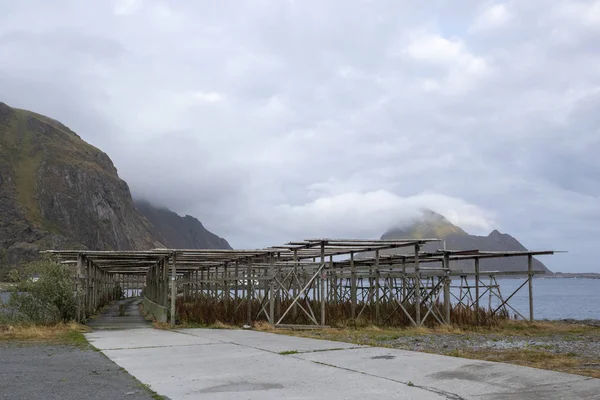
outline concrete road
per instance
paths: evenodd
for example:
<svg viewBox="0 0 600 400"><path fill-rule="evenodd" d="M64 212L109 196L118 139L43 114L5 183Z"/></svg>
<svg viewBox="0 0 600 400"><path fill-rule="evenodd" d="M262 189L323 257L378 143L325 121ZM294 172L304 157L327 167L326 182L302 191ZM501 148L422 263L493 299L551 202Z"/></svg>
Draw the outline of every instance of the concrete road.
<svg viewBox="0 0 600 400"><path fill-rule="evenodd" d="M88 326L95 330L108 329L125 329L148 328L152 326L151 322L145 319L140 313L140 309L141 298L136 297L124 299L114 302L99 314L87 322ZM119 314L119 308L121 305L125 306L125 315L121 316Z"/></svg>
<svg viewBox="0 0 600 400"><path fill-rule="evenodd" d="M596 399L600 399L600 380L596 379L524 367L399 350L370 347L250 331L234 330L185 329L177 331L163 331L148 329L119 331L102 331L86 334L87 339L117 364L157 392L172 399L362 399Z"/></svg>

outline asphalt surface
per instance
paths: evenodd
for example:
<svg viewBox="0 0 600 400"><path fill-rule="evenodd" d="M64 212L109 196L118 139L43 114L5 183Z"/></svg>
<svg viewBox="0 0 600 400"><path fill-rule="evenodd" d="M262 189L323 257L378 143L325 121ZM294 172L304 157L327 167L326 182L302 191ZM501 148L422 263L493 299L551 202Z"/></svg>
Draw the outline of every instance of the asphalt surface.
<svg viewBox="0 0 600 400"><path fill-rule="evenodd" d="M0 400L30 400L34 399L55 400L75 400L88 399L92 400L119 399L137 400L142 399L152 399L152 393L129 374L98 351L70 346L39 345L12 343L0 343Z"/></svg>
<svg viewBox="0 0 600 400"><path fill-rule="evenodd" d="M118 331L106 330L86 334L87 339L112 360L155 391L172 399L339 399L417 399L448 400L481 399L504 400L600 399L600 380L586 377L506 364L481 361L394 349L381 348L242 330L186 329L167 331L151 329L137 329Z"/></svg>
<svg viewBox="0 0 600 400"><path fill-rule="evenodd" d="M152 399L152 393L142 384L100 352L96 351L90 347L65 346L12 342L0 343L0 400L39 399L49 400L114 399L126 399L130 400L145 399ZM94 330L147 328L152 325L142 317L139 310L140 298L130 298L113 303L100 314L87 323ZM124 304L126 308L125 316L118 316L119 304Z"/></svg>

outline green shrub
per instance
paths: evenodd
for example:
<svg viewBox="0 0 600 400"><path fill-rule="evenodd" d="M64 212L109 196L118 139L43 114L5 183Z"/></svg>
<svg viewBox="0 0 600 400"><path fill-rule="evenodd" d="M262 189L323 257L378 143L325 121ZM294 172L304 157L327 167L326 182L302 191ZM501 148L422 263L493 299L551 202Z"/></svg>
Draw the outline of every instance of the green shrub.
<svg viewBox="0 0 600 400"><path fill-rule="evenodd" d="M77 307L74 282L74 271L67 266L50 259L42 259L28 265L20 277L8 303L8 307L12 309L16 318L34 323L45 323L68 322L76 317Z"/></svg>

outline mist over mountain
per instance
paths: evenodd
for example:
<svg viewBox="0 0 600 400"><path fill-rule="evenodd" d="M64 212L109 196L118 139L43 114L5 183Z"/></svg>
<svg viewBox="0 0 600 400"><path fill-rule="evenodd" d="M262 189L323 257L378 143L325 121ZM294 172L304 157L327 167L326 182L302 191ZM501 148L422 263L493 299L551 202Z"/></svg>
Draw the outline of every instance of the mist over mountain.
<svg viewBox="0 0 600 400"><path fill-rule="evenodd" d="M492 251L527 251L526 247L509 234L493 230L488 236L478 236L469 234L461 228L453 224L443 216L430 210L423 210L421 216L406 226L393 228L382 235L381 239L409 239L436 238L445 240L447 250L475 250L473 249ZM527 271L527 257L508 257L495 259L480 259L480 267L481 271ZM462 261L458 262L452 261L450 267L456 270L471 271L475 269L472 261ZM422 251L434 251L442 248L443 244L434 242L423 246ZM534 258L533 269L550 272L543 263Z"/></svg>
<svg viewBox="0 0 600 400"><path fill-rule="evenodd" d="M206 229L199 220L189 215L182 217L176 213L164 207L156 207L146 200L140 199L134 199L134 204L136 208L152 225L152 229L167 247L181 249L232 249L226 240L214 234Z"/></svg>

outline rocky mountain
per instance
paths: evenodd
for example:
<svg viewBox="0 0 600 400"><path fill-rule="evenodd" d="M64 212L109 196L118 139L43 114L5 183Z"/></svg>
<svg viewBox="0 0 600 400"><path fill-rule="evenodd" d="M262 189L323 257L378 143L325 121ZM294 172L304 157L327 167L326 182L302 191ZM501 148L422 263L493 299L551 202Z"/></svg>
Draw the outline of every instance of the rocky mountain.
<svg viewBox="0 0 600 400"><path fill-rule="evenodd" d="M408 226L398 228L394 228L383 234L382 239L425 238L436 238L445 240L447 250L471 250L475 249L493 251L523 251L527 250L519 241L510 235L494 230L487 236L479 236L471 235L449 221L445 217L430 210L424 210L421 217ZM527 262L526 257L508 257L510 258L484 259L480 260L480 269L490 271L522 271L527 270ZM459 270L470 271L474 269L473 262L451 262L450 268ZM442 243L430 243L423 247L423 251L435 251L442 247ZM549 272L542 262L534 258L533 265L533 270L543 270Z"/></svg>
<svg viewBox="0 0 600 400"><path fill-rule="evenodd" d="M169 248L190 249L232 249L226 240L212 233L205 228L200 221L189 215L182 217L168 209L156 207L145 200L135 199L134 204L136 208L152 225L156 235L161 237L164 244Z"/></svg>
<svg viewBox="0 0 600 400"><path fill-rule="evenodd" d="M136 209L127 183L120 179L112 162L106 154L82 140L78 135L56 120L28 111L12 108L0 102L0 280L8 269L38 257L40 249L63 248L83 248L99 250L139 250L165 246L172 243L198 244L198 232L207 233L199 229L187 229L187 234L197 235L185 240L186 234L182 234L175 239L169 224L196 226L187 217L180 220L171 215L156 227ZM220 248L227 244L212 240L205 243Z"/></svg>

